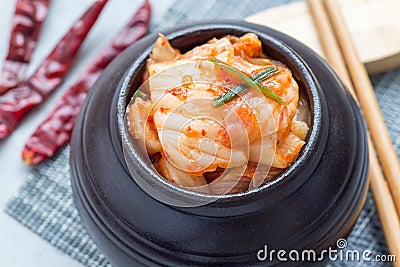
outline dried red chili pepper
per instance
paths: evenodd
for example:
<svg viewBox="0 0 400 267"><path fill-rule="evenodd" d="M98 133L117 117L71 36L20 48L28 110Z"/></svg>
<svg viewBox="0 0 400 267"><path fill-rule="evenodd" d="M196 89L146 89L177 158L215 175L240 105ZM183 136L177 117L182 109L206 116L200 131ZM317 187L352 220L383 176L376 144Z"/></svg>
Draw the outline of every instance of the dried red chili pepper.
<svg viewBox="0 0 400 267"><path fill-rule="evenodd" d="M2 74L0 78L0 95L4 93L12 88L16 87L23 77L30 61L34 50L36 46L43 23L47 16L50 0L17 0L12 25L12 29L9 44L8 52L3 65Z"/></svg>
<svg viewBox="0 0 400 267"><path fill-rule="evenodd" d="M22 83L17 87L0 96L0 139L6 138L16 128L18 124L27 113L42 102L60 85L71 66L76 55L80 47L108 0L96 0L96 2L75 22L70 30L64 36L45 60L41 64L30 78Z"/></svg>
<svg viewBox="0 0 400 267"><path fill-rule="evenodd" d="M110 44L104 48L98 57L91 63L87 69L73 85L67 89L48 116L39 126L33 134L28 140L22 152L22 158L27 165L36 164L52 156L67 143L69 142L76 118L89 91L99 76L109 63L128 46L134 43L145 35L148 29L151 17L151 8L150 3L146 0L126 26L118 33Z"/></svg>

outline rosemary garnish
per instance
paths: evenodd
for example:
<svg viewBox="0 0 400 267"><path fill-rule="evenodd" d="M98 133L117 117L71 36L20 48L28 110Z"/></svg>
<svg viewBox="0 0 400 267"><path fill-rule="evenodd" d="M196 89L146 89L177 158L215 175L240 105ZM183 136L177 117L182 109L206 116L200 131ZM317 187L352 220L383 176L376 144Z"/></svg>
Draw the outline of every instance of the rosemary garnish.
<svg viewBox="0 0 400 267"><path fill-rule="evenodd" d="M213 107L217 108L230 101L247 90L249 88L244 85L241 84L234 87L225 93L213 99ZM254 76L251 78L255 81L259 83L271 77L280 72L275 66L272 66L258 73Z"/></svg>
<svg viewBox="0 0 400 267"><path fill-rule="evenodd" d="M235 86L225 93L213 99L213 107L216 108L222 106L222 105L227 103L233 99L237 96L245 92L248 88L248 87L242 84L238 84L240 85Z"/></svg>
<svg viewBox="0 0 400 267"><path fill-rule="evenodd" d="M139 90L138 90L134 93L133 97L135 98L138 97L145 101L147 97L147 95L141 91Z"/></svg>
<svg viewBox="0 0 400 267"><path fill-rule="evenodd" d="M261 71L252 77L252 79L258 82L261 82L267 79L280 72L275 66L271 66L266 69Z"/></svg>
<svg viewBox="0 0 400 267"><path fill-rule="evenodd" d="M249 77L245 74L233 67L228 65L221 61L213 57L210 57L209 60L213 63L219 66L230 73L239 77L245 82L245 84L241 84L233 88L224 94L214 99L213 107L218 107L228 102L234 98L238 95L246 91L250 87L259 91L264 95L270 98L276 102L280 104L287 105L285 101L283 101L279 95L266 86L260 84L260 82L280 72L274 66L267 69L259 73L252 78Z"/></svg>

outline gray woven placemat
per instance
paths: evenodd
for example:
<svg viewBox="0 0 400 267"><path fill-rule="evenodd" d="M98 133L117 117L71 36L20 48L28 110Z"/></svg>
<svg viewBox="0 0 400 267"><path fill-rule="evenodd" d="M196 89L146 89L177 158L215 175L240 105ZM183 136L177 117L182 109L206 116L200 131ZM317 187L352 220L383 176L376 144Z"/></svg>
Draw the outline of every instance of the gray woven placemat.
<svg viewBox="0 0 400 267"><path fill-rule="evenodd" d="M7 203L6 212L18 221L67 254L87 266L112 266L97 248L81 224L78 214L73 203L69 177L69 148L67 147L53 158L42 164L33 168L27 180L12 199ZM231 0L205 0L201 1L193 0L177 0L161 19L157 21L150 29L154 31L198 19L211 19L215 18L226 19L241 19L257 11L293 1L289 0L272 0L268 1L262 0L253 1ZM375 255L387 255L388 252L379 220L371 195L369 194L365 205L353 231L347 240L348 244L347 249L355 249L359 251L369 250ZM395 144L398 154L400 154L400 125L399 121L400 107L400 69L372 77L374 87L392 138ZM390 266L390 263L366 262L352 262L350 266ZM333 266L348 266L349 263L337 261L329 264Z"/></svg>

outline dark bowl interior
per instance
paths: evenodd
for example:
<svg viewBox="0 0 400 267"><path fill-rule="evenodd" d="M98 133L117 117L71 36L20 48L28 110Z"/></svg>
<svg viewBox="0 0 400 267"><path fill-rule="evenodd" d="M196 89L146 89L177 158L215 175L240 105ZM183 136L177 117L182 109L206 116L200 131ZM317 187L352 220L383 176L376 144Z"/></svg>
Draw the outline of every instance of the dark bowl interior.
<svg viewBox="0 0 400 267"><path fill-rule="evenodd" d="M154 196L166 196L174 201L169 202L178 206L195 206L205 204L217 200L217 204L239 201L258 195L278 190L281 186L285 186L290 183L294 186L287 193L295 189L305 181L299 179L297 174L311 158L317 154L312 150L317 146L321 124L321 102L317 84L311 70L297 54L284 43L270 35L237 25L224 25L211 27L201 26L193 27L189 30L181 30L165 36L170 40L173 47L178 48L181 52L185 52L197 46L205 43L214 37L219 38L228 35L240 36L249 32L253 32L261 39L263 46L263 50L268 56L285 64L291 71L299 86L300 92L308 102L311 124L306 143L295 162L276 178L256 189L244 192L217 196L197 192L174 185L159 175L145 159L147 158L128 132L124 119L126 108L135 92L140 85L147 60L152 50L152 46L145 50L140 57L133 62L119 88L120 92L118 102L118 121L119 131L125 151L128 165L132 168L141 168L145 171L135 179L146 192ZM286 193L280 196L285 197Z"/></svg>

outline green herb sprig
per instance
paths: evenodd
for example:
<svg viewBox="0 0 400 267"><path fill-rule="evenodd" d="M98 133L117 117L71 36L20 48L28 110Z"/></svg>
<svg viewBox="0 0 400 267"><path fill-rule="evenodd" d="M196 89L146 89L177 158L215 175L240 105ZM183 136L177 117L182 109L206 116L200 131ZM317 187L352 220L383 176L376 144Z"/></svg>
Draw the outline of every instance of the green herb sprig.
<svg viewBox="0 0 400 267"><path fill-rule="evenodd" d="M213 107L217 108L230 101L250 88L260 91L264 95L270 98L276 102L280 104L287 105L287 103L278 95L268 87L259 83L266 79L280 72L275 66L270 67L262 71L253 77L251 78L237 69L211 56L208 60L222 68L226 71L242 79L246 84L240 84L234 87L227 92L215 98L213 102Z"/></svg>
<svg viewBox="0 0 400 267"><path fill-rule="evenodd" d="M134 93L133 98L134 98L138 97L145 101L147 97L147 95L141 91L139 90L138 90Z"/></svg>

